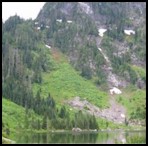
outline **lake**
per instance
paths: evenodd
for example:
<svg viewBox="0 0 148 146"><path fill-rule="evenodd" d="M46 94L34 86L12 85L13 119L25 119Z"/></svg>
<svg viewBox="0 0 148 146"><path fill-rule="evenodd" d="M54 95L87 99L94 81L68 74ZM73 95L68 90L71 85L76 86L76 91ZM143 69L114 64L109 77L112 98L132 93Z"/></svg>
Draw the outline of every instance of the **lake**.
<svg viewBox="0 0 148 146"><path fill-rule="evenodd" d="M17 135L17 138L16 143L54 143L63 143L67 144L74 143L87 143L102 144L106 144L125 143L146 143L146 131L121 131L117 130L119 131L111 131L85 132L76 133L72 132L62 132L38 133L29 133L29 131L26 135L25 133Z"/></svg>

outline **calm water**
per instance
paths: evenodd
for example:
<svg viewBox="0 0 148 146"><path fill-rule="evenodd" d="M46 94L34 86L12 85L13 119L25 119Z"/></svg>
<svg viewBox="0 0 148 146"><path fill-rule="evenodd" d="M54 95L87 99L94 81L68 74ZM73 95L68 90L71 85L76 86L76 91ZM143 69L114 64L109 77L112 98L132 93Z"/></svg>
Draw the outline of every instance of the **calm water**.
<svg viewBox="0 0 148 146"><path fill-rule="evenodd" d="M21 135L20 133L17 137L17 138L16 142L19 143L99 143L106 143L110 144L119 143L146 143L146 131L132 131L128 132L124 131L112 131L108 132L102 131L103 132L89 133L91 132L79 133L66 132L62 133L49 133L43 134L37 133L39 134L33 134L29 133Z"/></svg>

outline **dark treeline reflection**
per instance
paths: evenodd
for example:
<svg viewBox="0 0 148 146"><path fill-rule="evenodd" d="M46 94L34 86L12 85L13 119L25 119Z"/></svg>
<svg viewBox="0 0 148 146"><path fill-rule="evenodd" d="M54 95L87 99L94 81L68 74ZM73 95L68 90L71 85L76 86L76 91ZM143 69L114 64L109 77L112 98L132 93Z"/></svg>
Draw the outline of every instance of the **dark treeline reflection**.
<svg viewBox="0 0 148 146"><path fill-rule="evenodd" d="M130 132L118 131L109 132L105 131L107 132L101 132L95 133L87 132L79 133L67 132L57 133L59 132L51 133L35 133L25 132L21 134L16 135L17 139L16 142L19 143L58 143L68 143L66 144L73 143L106 143L110 144L119 143L146 143L146 132L144 131L128 131Z"/></svg>
<svg viewBox="0 0 148 146"><path fill-rule="evenodd" d="M95 143L97 139L98 135L98 133L71 133L65 132L67 133L52 133L44 134L46 133L42 134L38 133L39 134L26 134L20 135L18 139L18 143ZM107 139L107 132L103 137L105 136Z"/></svg>

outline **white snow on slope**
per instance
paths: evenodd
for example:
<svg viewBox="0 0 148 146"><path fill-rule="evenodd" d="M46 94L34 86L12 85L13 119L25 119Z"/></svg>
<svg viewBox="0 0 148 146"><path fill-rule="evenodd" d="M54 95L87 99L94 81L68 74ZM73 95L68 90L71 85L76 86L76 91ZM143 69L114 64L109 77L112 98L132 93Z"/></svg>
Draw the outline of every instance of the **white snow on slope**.
<svg viewBox="0 0 148 146"><path fill-rule="evenodd" d="M48 24L47 26L46 24L46 28L49 28Z"/></svg>
<svg viewBox="0 0 148 146"><path fill-rule="evenodd" d="M39 24L37 23L39 22L35 22L35 25Z"/></svg>
<svg viewBox="0 0 148 146"><path fill-rule="evenodd" d="M71 20L67 20L67 23L72 23L72 21Z"/></svg>
<svg viewBox="0 0 148 146"><path fill-rule="evenodd" d="M106 29L101 29L103 28L99 29L98 28L99 36L103 37L104 33L108 30Z"/></svg>
<svg viewBox="0 0 148 146"><path fill-rule="evenodd" d="M124 33L128 35L135 34L135 31L131 30L124 30Z"/></svg>
<svg viewBox="0 0 148 146"><path fill-rule="evenodd" d="M109 64L110 62L108 58L103 52L101 48L98 48L98 49L103 55L105 59Z"/></svg>
<svg viewBox="0 0 148 146"><path fill-rule="evenodd" d="M110 89L110 93L111 95L116 94L121 94L122 93L121 90L117 89L119 88L113 87L114 88Z"/></svg>
<svg viewBox="0 0 148 146"><path fill-rule="evenodd" d="M37 30L40 30L40 27L37 27Z"/></svg>
<svg viewBox="0 0 148 146"><path fill-rule="evenodd" d="M57 19L56 21L61 23L62 21L62 19Z"/></svg>
<svg viewBox="0 0 148 146"><path fill-rule="evenodd" d="M51 47L52 46L45 45L46 47L50 49Z"/></svg>
<svg viewBox="0 0 148 146"><path fill-rule="evenodd" d="M120 115L122 116L120 117L125 118L125 115L123 114Z"/></svg>

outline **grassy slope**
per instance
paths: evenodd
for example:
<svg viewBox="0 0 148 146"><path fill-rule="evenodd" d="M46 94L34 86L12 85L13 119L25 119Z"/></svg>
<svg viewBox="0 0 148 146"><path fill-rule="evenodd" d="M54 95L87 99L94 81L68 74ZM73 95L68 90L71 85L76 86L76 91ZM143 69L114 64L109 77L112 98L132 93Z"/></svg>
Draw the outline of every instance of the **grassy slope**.
<svg viewBox="0 0 148 146"><path fill-rule="evenodd" d="M131 65L132 69L138 74L139 74L139 75L141 78L146 80L146 70L143 68L135 65Z"/></svg>
<svg viewBox="0 0 148 146"><path fill-rule="evenodd" d="M18 129L24 128L25 124L25 109L22 107L14 103L7 99L3 98L2 99L2 121L4 125L4 129L3 127L2 132L4 137L8 137L13 138L15 133ZM32 111L29 110L31 114L32 117L34 117L34 119L41 119L41 117L37 115ZM10 131L10 135L8 136L5 131L8 128Z"/></svg>
<svg viewBox="0 0 148 146"><path fill-rule="evenodd" d="M135 111L135 109L139 106L143 107L146 106L146 91L144 90L137 89L134 87L126 87L128 88L124 89L123 94L119 95L116 95L116 100L120 103L126 107L128 116L130 116L131 113Z"/></svg>
<svg viewBox="0 0 148 146"><path fill-rule="evenodd" d="M50 73L43 73L43 82L41 85L37 84L34 84L33 87L34 94L36 94L37 91L40 87L42 92L41 95L46 98L49 92L54 98L57 102L62 102L67 99L70 99L76 96L79 96L84 99L85 98L89 101L100 107L104 107L108 105L108 97L106 93L101 91L90 82L83 78L66 62L61 62L58 66L58 68Z"/></svg>
<svg viewBox="0 0 148 146"><path fill-rule="evenodd" d="M42 44L42 51L46 52L48 58L49 58L53 65L53 70L49 73L42 73L43 77L43 82L41 85L37 84L33 84L33 91L35 95L37 91L40 87L42 90L41 95L46 98L49 92L55 100L57 102L57 106L61 106L61 105L65 99L70 99L76 96L80 96L81 98L85 98L92 103L100 107L106 107L108 104L108 97L107 93L100 91L94 84L89 81L81 77L78 72L75 71L68 62L66 57L61 53L55 49L50 51L45 47ZM15 133L15 129L19 128L20 125L20 127L24 127L24 125L25 109L22 107L13 103L8 100L3 98L2 111L2 120L6 127L9 127L10 131L14 131ZM144 100L145 102L145 91L141 90L135 90L125 89L125 93L124 91L122 95L117 95L117 99L121 98L121 102L127 109L129 114L130 113L131 113L136 105L136 104L143 103ZM100 119L101 118L97 119L100 128L105 128L106 126L106 120ZM113 129L118 127L117 125L112 123L113 122L109 122L107 127L112 127ZM72 110L71 114L74 115L75 111L76 110ZM38 116L34 114L34 112L31 113L36 117L38 117ZM69 109L71 108L67 105L64 105ZM130 99L134 99L132 100L130 102ZM51 59L51 55L52 53L52 57ZM5 137L5 132L4 135Z"/></svg>
<svg viewBox="0 0 148 146"><path fill-rule="evenodd" d="M43 82L41 85L37 84L33 84L33 91L35 95L40 87L42 92L41 95L46 98L47 97L49 92L56 101L57 102L57 106L61 105L64 101L72 98L76 96L80 96L83 100L85 98L92 103L100 107L104 107L108 106L108 98L109 98L108 94L99 90L92 82L85 79L80 76L79 73L74 70L68 62L66 57L60 52L54 48L50 50L52 57L52 62L54 62L55 68L51 73L43 73ZM137 104L146 102L145 101L145 90L141 90L133 89L129 87L125 88L127 89L123 89L123 93L120 95L115 95L117 96L117 100L126 107L128 115L132 112L136 106L137 108ZM141 75L139 76L144 76L145 74L144 70L140 69L136 67L136 71ZM64 105L69 109L71 108L67 105ZM119 101L119 98L121 98L121 101Z"/></svg>
<svg viewBox="0 0 148 146"><path fill-rule="evenodd" d="M2 120L4 123L8 123L8 127L9 126L13 129L14 129L18 126L16 125L23 124L24 120L25 111L24 108L4 98L2 98Z"/></svg>

